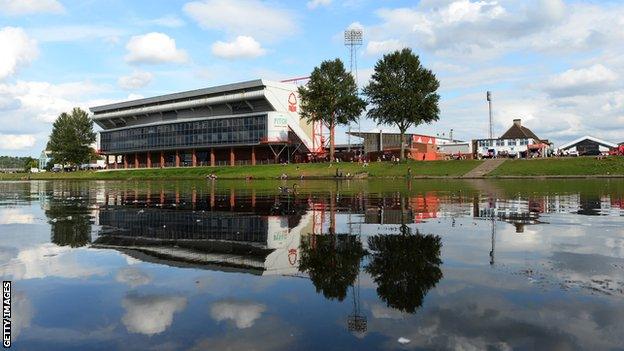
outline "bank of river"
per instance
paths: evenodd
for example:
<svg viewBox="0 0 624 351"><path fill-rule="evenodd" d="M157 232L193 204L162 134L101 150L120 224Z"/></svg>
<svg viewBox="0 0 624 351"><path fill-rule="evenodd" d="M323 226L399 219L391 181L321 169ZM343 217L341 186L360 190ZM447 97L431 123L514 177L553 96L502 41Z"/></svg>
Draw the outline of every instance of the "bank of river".
<svg viewBox="0 0 624 351"><path fill-rule="evenodd" d="M290 179L298 179L302 176L307 179L335 179L337 174L350 175L355 178L403 178L410 174L412 178L460 178L483 163L479 160L454 160L452 161L429 161L425 162L413 161L397 164L389 162L371 162L366 166L356 163L336 163L331 165L327 163L276 165L201 167L188 167L157 169L141 169L97 171L84 171L60 173L10 174L0 174L0 180L21 180L25 179L40 180L68 179L81 180L120 180L137 179L148 180L171 179L205 179L207 175L213 174L222 179L245 179L251 177L255 179L275 179L285 174ZM575 158L559 158L520 160L507 160L495 169L483 176L484 178L499 177L523 178L544 177L562 178L591 177L624 177L624 157L611 157L600 159L592 157L577 157Z"/></svg>

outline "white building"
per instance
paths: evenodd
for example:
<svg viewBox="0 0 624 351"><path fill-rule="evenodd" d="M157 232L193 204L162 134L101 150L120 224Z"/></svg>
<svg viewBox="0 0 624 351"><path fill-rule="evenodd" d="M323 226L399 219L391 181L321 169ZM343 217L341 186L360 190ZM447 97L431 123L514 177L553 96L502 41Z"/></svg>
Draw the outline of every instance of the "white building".
<svg viewBox="0 0 624 351"><path fill-rule="evenodd" d="M547 151L550 147L547 141L541 139L529 129L521 125L521 119L514 119L513 124L499 139L483 139L473 140L473 148L476 158L499 157L511 157L518 158L525 157L546 156Z"/></svg>

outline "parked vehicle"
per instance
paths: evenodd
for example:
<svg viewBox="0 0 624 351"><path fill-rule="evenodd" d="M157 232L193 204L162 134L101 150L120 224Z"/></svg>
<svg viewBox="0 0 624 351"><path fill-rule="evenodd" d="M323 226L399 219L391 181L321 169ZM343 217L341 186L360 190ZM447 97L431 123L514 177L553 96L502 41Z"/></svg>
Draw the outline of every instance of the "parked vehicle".
<svg viewBox="0 0 624 351"><path fill-rule="evenodd" d="M624 145L620 145L616 148L613 148L609 151L609 155L616 156L624 156Z"/></svg>

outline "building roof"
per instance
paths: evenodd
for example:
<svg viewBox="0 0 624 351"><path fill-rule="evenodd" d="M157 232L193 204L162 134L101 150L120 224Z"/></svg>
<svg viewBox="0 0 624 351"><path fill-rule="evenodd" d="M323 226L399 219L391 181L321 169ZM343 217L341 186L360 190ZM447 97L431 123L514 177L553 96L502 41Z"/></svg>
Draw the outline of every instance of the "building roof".
<svg viewBox="0 0 624 351"><path fill-rule="evenodd" d="M375 128L368 131L360 131L362 132L354 131L348 132L345 134L350 134L357 137L362 137L366 135L373 134L379 134L380 132L384 135L399 135L400 133L399 131L387 129L381 129ZM437 136L427 135L409 132L406 132L405 135L408 136L420 136L439 139L440 140L446 140L452 142L464 142L461 140L455 139L451 139L445 136Z"/></svg>
<svg viewBox="0 0 624 351"><path fill-rule="evenodd" d="M202 97L220 95L242 91L259 90L267 86L292 89L294 84L286 83L276 82L260 79L247 81L241 82L199 89L175 93L140 99L127 101L92 107L90 107L91 112L95 114L107 111L121 110L131 108L162 104L176 101L191 100Z"/></svg>
<svg viewBox="0 0 624 351"><path fill-rule="evenodd" d="M589 140L599 144L607 147L614 148L618 146L617 144L600 139L597 138L592 136L587 135L582 137L581 137L565 144L564 144L559 147L561 149L568 149L585 140Z"/></svg>
<svg viewBox="0 0 624 351"><path fill-rule="evenodd" d="M512 125L499 139L520 139L531 138L537 140L541 140L538 136L529 129L521 125L520 120L516 119Z"/></svg>

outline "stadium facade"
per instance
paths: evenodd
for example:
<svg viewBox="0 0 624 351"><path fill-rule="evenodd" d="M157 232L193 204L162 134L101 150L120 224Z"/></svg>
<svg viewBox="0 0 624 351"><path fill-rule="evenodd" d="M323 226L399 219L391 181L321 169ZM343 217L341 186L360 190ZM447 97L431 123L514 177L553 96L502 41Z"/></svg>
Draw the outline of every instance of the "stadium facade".
<svg viewBox="0 0 624 351"><path fill-rule="evenodd" d="M112 168L143 168L183 166L260 164L304 160L323 146L314 140L314 125L300 118L297 85L260 80L243 82L106 105L90 108L94 122L101 127L99 152L107 157L107 165Z"/></svg>

